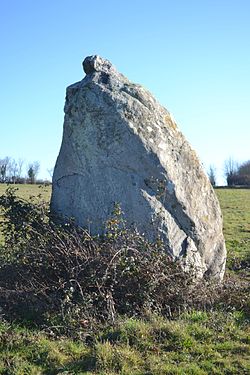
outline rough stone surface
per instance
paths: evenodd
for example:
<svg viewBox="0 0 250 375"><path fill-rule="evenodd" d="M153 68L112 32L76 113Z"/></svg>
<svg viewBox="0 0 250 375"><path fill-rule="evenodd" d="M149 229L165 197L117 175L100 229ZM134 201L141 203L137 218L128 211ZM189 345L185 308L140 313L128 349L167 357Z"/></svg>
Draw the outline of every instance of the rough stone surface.
<svg viewBox="0 0 250 375"><path fill-rule="evenodd" d="M90 56L84 60L83 65L86 75L83 80L67 87L63 138L53 177L53 187L51 205L53 211L67 218L74 217L78 225L88 228L94 234L101 232L114 207L115 202L119 202L128 226L135 227L151 241L159 237L163 240L167 251L175 259L181 259L185 267L194 267L198 276L206 276L221 279L224 273L226 252L222 229L222 221L219 203L195 153L185 139L168 111L158 103L150 93L140 85L132 83L115 69L110 62L98 56Z"/></svg>

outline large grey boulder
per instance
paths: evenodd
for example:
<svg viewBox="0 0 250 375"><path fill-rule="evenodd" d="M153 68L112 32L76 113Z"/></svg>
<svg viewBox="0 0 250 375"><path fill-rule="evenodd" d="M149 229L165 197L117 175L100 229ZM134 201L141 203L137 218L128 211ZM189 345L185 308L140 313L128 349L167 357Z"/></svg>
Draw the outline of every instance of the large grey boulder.
<svg viewBox="0 0 250 375"><path fill-rule="evenodd" d="M75 218L76 224L90 229L91 234L101 233L107 220L111 215L115 202L119 202L128 226L134 227L151 241L161 238L168 253L175 259L180 259L185 268L193 267L199 277L205 276L223 279L226 257L226 252L222 229L222 221L220 207L212 187L196 155L182 134L168 111L158 103L150 93L140 85L132 83L115 69L110 62L98 56L90 56L84 60L83 67L86 74L85 79L67 87L63 139L54 172L51 210L67 218Z"/></svg>

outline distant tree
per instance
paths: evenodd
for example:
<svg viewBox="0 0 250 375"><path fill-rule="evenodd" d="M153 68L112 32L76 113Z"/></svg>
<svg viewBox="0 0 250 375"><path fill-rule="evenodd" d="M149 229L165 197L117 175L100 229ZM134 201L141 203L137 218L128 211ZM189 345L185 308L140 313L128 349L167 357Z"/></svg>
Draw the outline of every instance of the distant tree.
<svg viewBox="0 0 250 375"><path fill-rule="evenodd" d="M238 168L238 163L231 157L229 157L224 163L224 174L226 178L227 182L227 185L230 186L234 185L234 181L236 174L237 176Z"/></svg>
<svg viewBox="0 0 250 375"><path fill-rule="evenodd" d="M8 174L8 170L10 162L10 158L8 157L3 158L5 159L0 159L0 178L1 182L6 182L7 180Z"/></svg>
<svg viewBox="0 0 250 375"><path fill-rule="evenodd" d="M40 167L40 163L37 161L34 162L30 164L29 164L27 173L28 175L29 182L32 184L34 184L36 180Z"/></svg>
<svg viewBox="0 0 250 375"><path fill-rule="evenodd" d="M249 160L245 162L240 165L238 164L230 158L225 162L224 167L224 171L228 186L250 186L250 160Z"/></svg>
<svg viewBox="0 0 250 375"><path fill-rule="evenodd" d="M51 179L52 180L54 169L54 167L52 168L47 169L47 173L48 172Z"/></svg>
<svg viewBox="0 0 250 375"><path fill-rule="evenodd" d="M245 162L239 166L238 170L238 174L241 175L246 175L250 176L250 160L249 160Z"/></svg>
<svg viewBox="0 0 250 375"><path fill-rule="evenodd" d="M238 168L237 173L234 177L233 179L234 185L246 186L250 186L250 160L248 160L240 165Z"/></svg>
<svg viewBox="0 0 250 375"><path fill-rule="evenodd" d="M209 179L212 185L212 186L216 186L216 174L215 167L211 165L210 165L209 169L208 174Z"/></svg>
<svg viewBox="0 0 250 375"><path fill-rule="evenodd" d="M19 158L17 162L18 166L18 178L20 179L22 176L22 172L24 161L23 159Z"/></svg>
<svg viewBox="0 0 250 375"><path fill-rule="evenodd" d="M32 165L29 165L28 172L27 170L28 178L30 183L34 183L35 181L35 175L34 170Z"/></svg>
<svg viewBox="0 0 250 375"><path fill-rule="evenodd" d="M8 170L9 176L9 181L15 184L18 176L18 164L15 159L10 159L9 166L9 172Z"/></svg>
<svg viewBox="0 0 250 375"><path fill-rule="evenodd" d="M7 167L6 164L1 164L0 168L1 182L5 182L6 178Z"/></svg>

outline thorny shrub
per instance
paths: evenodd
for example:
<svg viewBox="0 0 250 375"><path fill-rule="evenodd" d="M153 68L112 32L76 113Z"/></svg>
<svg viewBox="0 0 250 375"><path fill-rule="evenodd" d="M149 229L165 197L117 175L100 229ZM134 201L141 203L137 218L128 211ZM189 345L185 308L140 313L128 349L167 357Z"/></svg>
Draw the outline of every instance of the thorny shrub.
<svg viewBox="0 0 250 375"><path fill-rule="evenodd" d="M72 330L100 321L114 322L118 314L125 314L129 316L136 316L155 311L170 317L174 317L184 310L221 308L226 309L238 309L249 315L249 294L247 282L243 280L240 282L229 277L220 285L214 285L203 280L195 281L191 273L184 272L178 262L172 262L164 250L160 241L153 244L148 242L135 231L130 231L126 229L119 206L115 207L113 215L106 224L106 234L101 237L93 237L87 231L77 227L71 223L59 225L52 217L46 204L42 203L27 202L17 197L13 189L8 189L5 195L0 197L0 208L4 219L2 223L4 238L4 244L1 249L0 284L0 303L4 316L8 319L25 319L40 324L52 324Z"/></svg>

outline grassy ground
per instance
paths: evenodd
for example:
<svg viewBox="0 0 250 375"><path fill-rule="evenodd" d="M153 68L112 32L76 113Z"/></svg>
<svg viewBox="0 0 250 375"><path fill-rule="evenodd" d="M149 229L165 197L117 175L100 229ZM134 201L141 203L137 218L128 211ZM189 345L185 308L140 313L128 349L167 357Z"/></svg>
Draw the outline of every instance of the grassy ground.
<svg viewBox="0 0 250 375"><path fill-rule="evenodd" d="M49 202L51 193L51 186L42 185L28 184L16 184L14 185L0 184L0 195L4 194L6 190L9 186L16 189L16 194L22 198L26 200L32 198L36 200L37 199L42 199Z"/></svg>
<svg viewBox="0 0 250 375"><path fill-rule="evenodd" d="M195 375L216 374L250 374L250 333L249 318L240 311L224 313L217 311L204 312L200 311L193 311L179 316L174 320L169 320L159 316L152 316L146 320L123 318L113 326L104 326L94 331L87 325L83 326L81 334L82 340L78 341L68 338L57 337L46 330L38 331L2 321L0 325L0 374L36 375L41 374L110 374L158 374L191 374ZM234 257L241 259L250 257L250 190L238 189L216 189L224 217L224 231L229 257L229 266ZM22 197L27 198L41 193L43 198L49 201L51 187L41 187L33 185L20 185L18 193ZM0 195L6 187L0 184Z"/></svg>
<svg viewBox="0 0 250 375"><path fill-rule="evenodd" d="M229 260L235 257L239 258L243 258L250 257L250 189L215 189L219 199L223 215L224 221L224 234L226 242L228 253Z"/></svg>
<svg viewBox="0 0 250 375"><path fill-rule="evenodd" d="M0 349L0 374L114 374L163 374L191 374L195 375L216 374L250 374L250 332L239 313L226 315L217 313L193 312L182 316L176 321L170 321L160 317L154 316L148 321L129 319L122 320L114 326L99 332L91 336L92 344L88 346L82 342L74 342L68 339L61 339L53 340L43 333L29 330L15 326L14 328L3 323L0 329L1 338Z"/></svg>
<svg viewBox="0 0 250 375"><path fill-rule="evenodd" d="M49 202L51 194L51 186L42 185L28 184L17 184L13 185L13 184L9 185L5 184L0 184L0 196L4 194L6 190L9 187L16 189L16 195L26 200L31 200L36 203L37 202L43 200L46 202ZM0 245L2 241L3 243L3 237L1 233L1 211L0 213Z"/></svg>

